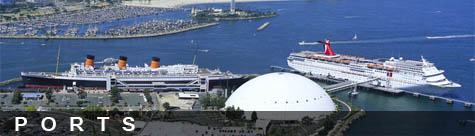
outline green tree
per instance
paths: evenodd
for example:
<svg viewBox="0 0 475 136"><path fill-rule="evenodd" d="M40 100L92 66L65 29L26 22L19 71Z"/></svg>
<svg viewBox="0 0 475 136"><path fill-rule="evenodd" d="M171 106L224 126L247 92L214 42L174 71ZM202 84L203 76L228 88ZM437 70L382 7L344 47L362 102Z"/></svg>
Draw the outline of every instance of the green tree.
<svg viewBox="0 0 475 136"><path fill-rule="evenodd" d="M170 108L170 104L167 102L163 103L162 106L166 109L164 110L168 110Z"/></svg>
<svg viewBox="0 0 475 136"><path fill-rule="evenodd" d="M226 107L225 106L226 99L221 97L219 97L218 99L217 97L217 102L215 106L219 109Z"/></svg>
<svg viewBox="0 0 475 136"><path fill-rule="evenodd" d="M223 97L223 91L219 90L218 90L216 94L217 94L218 97Z"/></svg>
<svg viewBox="0 0 475 136"><path fill-rule="evenodd" d="M132 118L136 118L140 117L140 112L138 111L129 111L129 116L134 117Z"/></svg>
<svg viewBox="0 0 475 136"><path fill-rule="evenodd" d="M77 101L76 103L78 107L81 107L83 103L83 101Z"/></svg>
<svg viewBox="0 0 475 136"><path fill-rule="evenodd" d="M49 89L45 91L45 95L48 100L51 101L52 101L51 97L52 99L53 90L51 89Z"/></svg>
<svg viewBox="0 0 475 136"><path fill-rule="evenodd" d="M254 121L256 121L258 118L256 111L253 111L251 116L251 120Z"/></svg>
<svg viewBox="0 0 475 136"><path fill-rule="evenodd" d="M82 115L89 119L94 119L94 120L98 117L104 117L106 114L105 110L102 108L98 106L89 106L85 108L84 108L82 112Z"/></svg>
<svg viewBox="0 0 475 136"><path fill-rule="evenodd" d="M29 112L33 112L37 111L36 107L32 106L27 106L29 107L25 107L25 111Z"/></svg>
<svg viewBox="0 0 475 136"><path fill-rule="evenodd" d="M20 90L15 90L13 94L12 103L15 104L20 104L22 99L22 96Z"/></svg>
<svg viewBox="0 0 475 136"><path fill-rule="evenodd" d="M335 122L330 118L332 117L328 116L323 120L323 123L324 129L319 132L319 135L327 135L330 130L334 128L335 124Z"/></svg>
<svg viewBox="0 0 475 136"><path fill-rule="evenodd" d="M209 93L206 93L206 95L202 97L200 97L200 102L204 110L205 108L205 111L208 107L209 105L210 107L211 97Z"/></svg>
<svg viewBox="0 0 475 136"><path fill-rule="evenodd" d="M145 89L143 93L144 93L144 95L146 98L148 103L153 104L152 98L150 94L150 90L149 89Z"/></svg>
<svg viewBox="0 0 475 136"><path fill-rule="evenodd" d="M241 119L242 119L243 115L244 115L244 111L242 110L238 107L237 109L233 106L231 107L227 107L225 113L227 118L234 120Z"/></svg>
<svg viewBox="0 0 475 136"><path fill-rule="evenodd" d="M118 114L120 115L120 110L116 107L114 108L112 108L114 109L109 112L109 116L113 117L114 116Z"/></svg>
<svg viewBox="0 0 475 136"><path fill-rule="evenodd" d="M305 125L309 125L313 124L313 121L314 119L308 116L304 116L306 117L303 117L301 121L303 122L301 123Z"/></svg>
<svg viewBox="0 0 475 136"><path fill-rule="evenodd" d="M85 99L87 97L87 93L86 92L81 90L81 91L78 92L78 97L81 99Z"/></svg>
<svg viewBox="0 0 475 136"><path fill-rule="evenodd" d="M210 103L209 106L213 106L213 107L217 105L219 100L218 99L220 98L215 97L210 99Z"/></svg>
<svg viewBox="0 0 475 136"><path fill-rule="evenodd" d="M111 96L111 100L115 103L118 103L120 98L120 89L116 87L112 87L110 92Z"/></svg>

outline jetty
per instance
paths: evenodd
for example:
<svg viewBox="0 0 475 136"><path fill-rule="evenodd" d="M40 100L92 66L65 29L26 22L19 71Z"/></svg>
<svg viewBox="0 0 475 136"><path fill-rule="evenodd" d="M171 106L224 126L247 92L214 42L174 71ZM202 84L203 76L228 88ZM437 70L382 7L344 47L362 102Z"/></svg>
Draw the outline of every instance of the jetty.
<svg viewBox="0 0 475 136"><path fill-rule="evenodd" d="M256 29L259 31L264 29L271 23L268 22L266 22L258 28Z"/></svg>
<svg viewBox="0 0 475 136"><path fill-rule="evenodd" d="M22 81L22 79L20 78L14 78L12 79L11 79L0 82L0 87L8 85L14 83Z"/></svg>

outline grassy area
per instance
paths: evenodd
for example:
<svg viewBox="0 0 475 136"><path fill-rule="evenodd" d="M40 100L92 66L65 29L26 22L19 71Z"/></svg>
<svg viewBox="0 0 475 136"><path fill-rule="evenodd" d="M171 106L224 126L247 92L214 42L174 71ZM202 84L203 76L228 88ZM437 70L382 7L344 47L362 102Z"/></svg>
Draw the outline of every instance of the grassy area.
<svg viewBox="0 0 475 136"><path fill-rule="evenodd" d="M14 78L12 79L11 79L0 82L0 87L3 86L5 86L9 84L17 82L21 82L23 80L20 78Z"/></svg>

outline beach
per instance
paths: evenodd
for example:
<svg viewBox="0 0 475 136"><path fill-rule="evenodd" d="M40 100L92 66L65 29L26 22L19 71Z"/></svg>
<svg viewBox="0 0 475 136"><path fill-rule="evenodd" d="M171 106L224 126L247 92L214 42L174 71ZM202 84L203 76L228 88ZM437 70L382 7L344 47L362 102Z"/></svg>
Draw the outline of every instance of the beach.
<svg viewBox="0 0 475 136"><path fill-rule="evenodd" d="M146 1L123 1L122 5L133 6L151 7L168 8L177 8L189 5L199 4L216 3L228 3L232 0L151 0L150 2ZM257 2L276 1L286 1L284 0L237 0L234 2L238 3L245 2Z"/></svg>

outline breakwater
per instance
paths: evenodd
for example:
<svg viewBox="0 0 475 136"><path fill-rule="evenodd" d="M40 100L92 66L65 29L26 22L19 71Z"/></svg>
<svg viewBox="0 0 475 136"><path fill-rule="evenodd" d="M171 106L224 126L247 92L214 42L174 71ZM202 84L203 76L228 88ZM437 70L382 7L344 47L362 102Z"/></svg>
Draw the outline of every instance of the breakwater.
<svg viewBox="0 0 475 136"><path fill-rule="evenodd" d="M11 79L0 82L0 87L5 86L9 84L19 82L23 80L20 78L14 78L12 79Z"/></svg>

